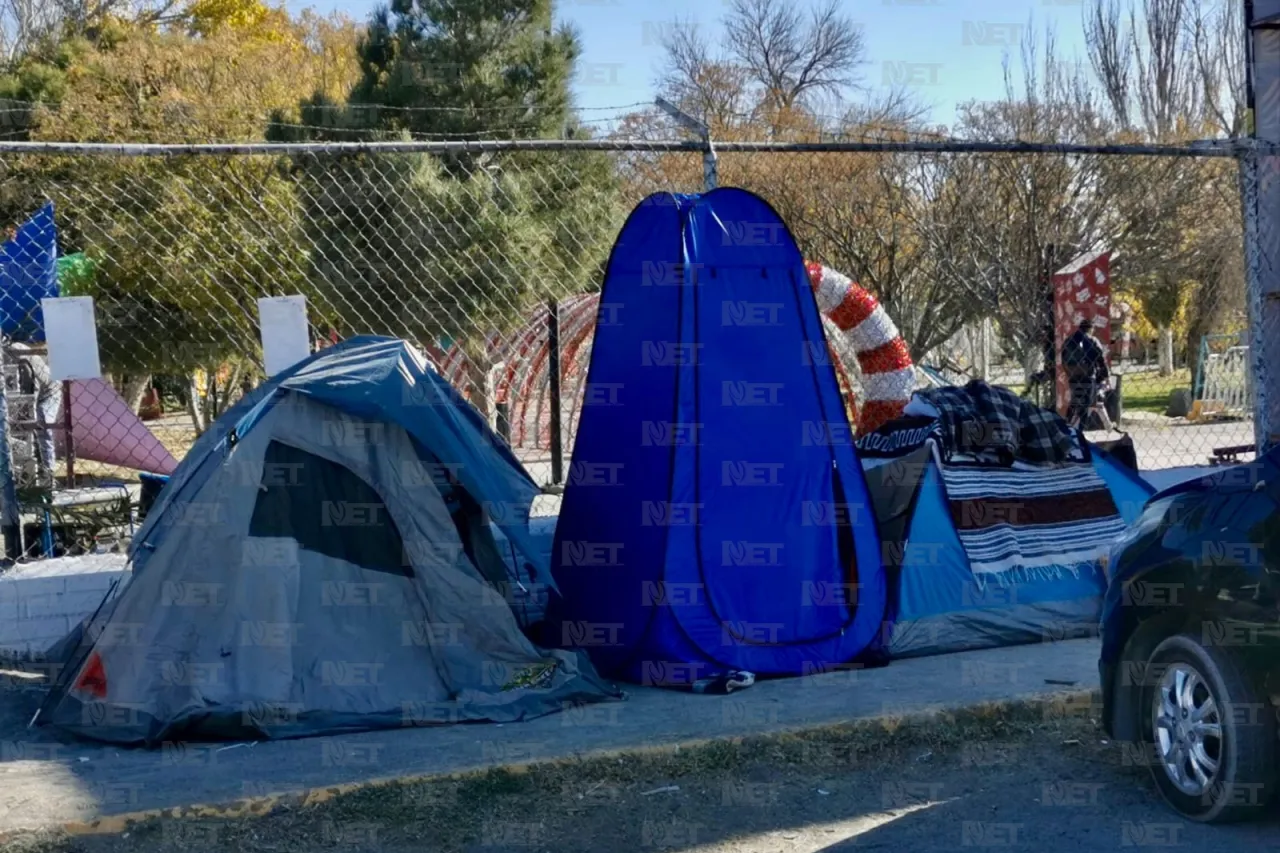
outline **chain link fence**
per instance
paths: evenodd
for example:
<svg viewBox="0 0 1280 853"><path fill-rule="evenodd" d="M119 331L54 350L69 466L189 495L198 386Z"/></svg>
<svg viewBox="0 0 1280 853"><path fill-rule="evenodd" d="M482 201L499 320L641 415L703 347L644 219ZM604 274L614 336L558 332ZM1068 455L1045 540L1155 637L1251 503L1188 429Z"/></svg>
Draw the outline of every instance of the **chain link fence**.
<svg viewBox="0 0 1280 853"><path fill-rule="evenodd" d="M558 323L564 454L570 456L599 305L598 292L613 241L632 206L653 192L697 192L703 188L705 157L696 145L514 143L413 146L228 146L220 154L142 146L111 151L38 144L0 146L0 223L17 229L45 204L52 202L60 255L59 293L94 297L105 381L70 385L53 431L71 434L77 486L138 482L136 470L165 470L237 398L262 380L257 297L305 294L316 348L356 334L394 335L414 342L505 436L541 482L552 480L549 319ZM1165 156L920 146L920 150L841 150L840 145L777 145L768 150L723 150L718 156L719 183L754 190L777 207L807 258L849 275L877 296L906 339L921 385L984 379L1058 406L1053 366L1062 340L1054 318L1074 320L1072 283L1105 254L1108 280L1089 294L1103 318L1113 392L1102 410L1133 439L1145 470L1199 464L1254 441L1240 171L1236 159L1206 151ZM16 467L29 483L42 428L30 411L12 416ZM862 397L856 353L840 352L854 410ZM734 239L756 239L746 222ZM56 471L66 481L66 452Z"/></svg>

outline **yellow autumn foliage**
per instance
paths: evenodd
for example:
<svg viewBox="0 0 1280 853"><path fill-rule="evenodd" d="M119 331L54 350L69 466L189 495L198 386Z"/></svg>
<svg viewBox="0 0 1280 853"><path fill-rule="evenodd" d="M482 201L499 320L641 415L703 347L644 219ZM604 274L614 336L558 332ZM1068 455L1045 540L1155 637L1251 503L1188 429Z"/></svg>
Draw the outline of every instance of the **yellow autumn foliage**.
<svg viewBox="0 0 1280 853"><path fill-rule="evenodd" d="M239 0L202 0L194 6L204 35L137 27L113 44L90 51L66 70L66 94L57 108L41 115L32 135L34 139L97 142L194 143L261 140L273 112L296 118L300 101L319 91L336 99L345 97L359 74L355 46L359 31L353 21L307 13L291 19L282 9L266 9L265 16Z"/></svg>
<svg viewBox="0 0 1280 853"><path fill-rule="evenodd" d="M278 10L274 10L258 0L196 0L187 8L186 15L190 32L206 37L227 28L242 34L267 36L271 39L283 37L285 28L279 27Z"/></svg>

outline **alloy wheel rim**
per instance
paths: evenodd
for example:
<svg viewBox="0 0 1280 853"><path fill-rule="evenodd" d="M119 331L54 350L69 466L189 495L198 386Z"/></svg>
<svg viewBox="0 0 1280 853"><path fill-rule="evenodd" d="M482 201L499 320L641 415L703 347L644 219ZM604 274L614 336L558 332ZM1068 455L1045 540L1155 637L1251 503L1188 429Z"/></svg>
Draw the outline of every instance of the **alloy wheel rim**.
<svg viewBox="0 0 1280 853"><path fill-rule="evenodd" d="M1193 666L1179 662L1170 665L1163 674L1153 697L1152 708L1153 728L1157 758L1165 774L1178 790L1189 796L1203 796L1213 787L1220 769L1223 743L1221 710L1206 680Z"/></svg>

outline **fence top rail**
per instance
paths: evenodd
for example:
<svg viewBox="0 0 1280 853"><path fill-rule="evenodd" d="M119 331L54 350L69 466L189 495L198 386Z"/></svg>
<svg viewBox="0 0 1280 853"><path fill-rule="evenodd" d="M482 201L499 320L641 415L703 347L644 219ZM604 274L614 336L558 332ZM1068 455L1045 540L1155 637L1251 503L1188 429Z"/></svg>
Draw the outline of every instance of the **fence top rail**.
<svg viewBox="0 0 1280 853"><path fill-rule="evenodd" d="M38 154L147 156L234 155L315 155L421 153L471 153L538 150L561 151L708 152L707 143L693 140L594 139L583 140L525 139L499 140L287 143L218 143L196 144L50 142L38 141L0 141L0 154ZM1273 156L1280 155L1280 145L1251 139L1221 139L1179 145L1042 143L1038 142L986 142L959 140L923 141L735 142L713 142L714 151L728 153L774 152L787 153L844 152L867 153L936 153L1043 154L1177 157L1236 157L1246 152Z"/></svg>

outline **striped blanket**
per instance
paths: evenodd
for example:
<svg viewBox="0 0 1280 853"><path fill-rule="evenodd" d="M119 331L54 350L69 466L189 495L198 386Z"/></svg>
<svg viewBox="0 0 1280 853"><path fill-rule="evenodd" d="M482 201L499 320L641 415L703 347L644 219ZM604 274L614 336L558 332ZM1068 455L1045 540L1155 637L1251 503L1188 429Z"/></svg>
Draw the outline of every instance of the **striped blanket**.
<svg viewBox="0 0 1280 853"><path fill-rule="evenodd" d="M976 577L996 575L1018 569L1074 568L1098 560L1125 528L1111 493L1091 464L1064 464L1035 470L983 467L940 466L953 523Z"/></svg>

